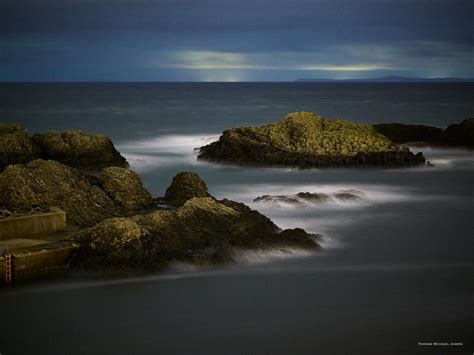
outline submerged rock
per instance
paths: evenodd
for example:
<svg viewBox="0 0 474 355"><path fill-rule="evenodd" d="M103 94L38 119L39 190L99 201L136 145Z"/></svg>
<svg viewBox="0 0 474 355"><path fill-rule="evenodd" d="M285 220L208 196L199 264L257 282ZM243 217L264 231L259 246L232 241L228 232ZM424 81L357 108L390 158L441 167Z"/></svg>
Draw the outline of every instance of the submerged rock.
<svg viewBox="0 0 474 355"><path fill-rule="evenodd" d="M26 163L39 157L39 148L33 143L25 129L18 125L6 125L0 124L0 171L3 171L7 165L14 164Z"/></svg>
<svg viewBox="0 0 474 355"><path fill-rule="evenodd" d="M150 207L153 203L153 199L151 195L144 187L138 175L134 172L125 168L117 167L109 167L102 170L100 176L100 180L102 188L114 201L117 204L129 210L138 210Z"/></svg>
<svg viewBox="0 0 474 355"><path fill-rule="evenodd" d="M270 202L274 203L279 202L293 204L299 204L300 200L294 196L280 195L263 195L254 199L254 202Z"/></svg>
<svg viewBox="0 0 474 355"><path fill-rule="evenodd" d="M341 190L333 194L333 197L339 200L348 201L355 201L366 200L367 198L366 194L363 192L358 190L350 189L348 190Z"/></svg>
<svg viewBox="0 0 474 355"><path fill-rule="evenodd" d="M327 201L331 199L329 196L329 195L322 193L314 193L304 192L300 192L295 195L300 199L315 202L323 202Z"/></svg>
<svg viewBox="0 0 474 355"><path fill-rule="evenodd" d="M101 135L91 135L81 131L66 131L64 132L49 132L36 134L31 138L41 150L41 157L44 159L50 159L55 160L63 164L84 170L100 171L102 169L109 166L128 167L126 160L115 148L112 142L108 137Z"/></svg>
<svg viewBox="0 0 474 355"><path fill-rule="evenodd" d="M171 184L167 189L165 195L165 200L167 204L174 205L182 205L188 200L194 197L210 197L210 194L208 193L208 189L205 183L196 173L190 172L181 172L174 177Z"/></svg>
<svg viewBox="0 0 474 355"><path fill-rule="evenodd" d="M78 171L52 160L47 161L39 159L26 164L10 165L0 175L0 205L11 211L29 213L32 209L39 208L59 207L66 212L68 224L82 226L89 226L105 219L119 214L121 210L103 190L93 185Z"/></svg>
<svg viewBox="0 0 474 355"><path fill-rule="evenodd" d="M315 114L306 112L289 113L285 118L276 123L255 127L242 127L226 130L217 142L201 147L198 158L213 161L262 166L274 165L281 166L295 166L303 168L316 167L345 166L408 166L424 163L425 159L421 153L415 155L407 149L402 149L393 144L388 138L376 132L371 125L342 120L329 120Z"/></svg>
<svg viewBox="0 0 474 355"><path fill-rule="evenodd" d="M381 124L377 124L373 125L374 129L381 134L387 137L391 140L396 143L401 143L416 142L425 141L429 140L442 132L442 129L437 127L421 125L413 125L397 123L385 123Z"/></svg>
<svg viewBox="0 0 474 355"><path fill-rule="evenodd" d="M292 230L280 232L279 228L268 218L242 204L230 200L217 201L209 197L204 198L193 198L185 202L184 205L174 210L163 210L127 218L112 218L98 224L92 228L81 232L75 236L75 241L82 245L72 264L77 268L104 270L146 270L155 269L165 265L172 260L213 263L231 260L233 247L241 249L263 248L290 245L305 248L318 248L317 237L300 230Z"/></svg>
<svg viewBox="0 0 474 355"><path fill-rule="evenodd" d="M333 199L346 201L350 200L353 201L362 200L366 198L365 194L359 190L342 190L332 194L318 193L302 192L292 195L263 195L258 197L254 199L254 202L263 202L278 203L280 202L294 204L300 204L305 201L313 203L320 203L333 201Z"/></svg>

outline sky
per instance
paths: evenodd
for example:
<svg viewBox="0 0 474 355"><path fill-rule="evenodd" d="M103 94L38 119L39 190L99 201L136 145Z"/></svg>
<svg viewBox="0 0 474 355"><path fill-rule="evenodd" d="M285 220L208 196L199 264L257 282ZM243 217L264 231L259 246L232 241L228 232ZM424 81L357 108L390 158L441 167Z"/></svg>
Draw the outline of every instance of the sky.
<svg viewBox="0 0 474 355"><path fill-rule="evenodd" d="M390 76L474 78L474 0L0 0L0 81L291 81L301 78L346 79Z"/></svg>

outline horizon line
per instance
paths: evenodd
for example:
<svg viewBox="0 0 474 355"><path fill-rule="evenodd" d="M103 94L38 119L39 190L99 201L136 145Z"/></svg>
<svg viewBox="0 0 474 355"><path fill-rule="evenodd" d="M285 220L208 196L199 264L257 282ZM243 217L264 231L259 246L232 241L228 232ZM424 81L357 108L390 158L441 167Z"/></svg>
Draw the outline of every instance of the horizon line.
<svg viewBox="0 0 474 355"><path fill-rule="evenodd" d="M110 83L124 84L129 83L198 83L202 84L207 83L224 83L228 84L249 83L291 83L295 84L322 83L342 83L346 82L357 83L367 83L371 82L376 83L391 83L395 84L412 83L464 83L474 83L474 78L410 78L406 81L401 80L399 81L383 80L383 78L355 78L353 79L300 79L281 81L266 81L262 80L242 81L187 81L183 80L168 81L129 80L77 80L51 81L47 80L35 81L4 81L0 80L0 85L3 84L70 84L75 83L79 84Z"/></svg>

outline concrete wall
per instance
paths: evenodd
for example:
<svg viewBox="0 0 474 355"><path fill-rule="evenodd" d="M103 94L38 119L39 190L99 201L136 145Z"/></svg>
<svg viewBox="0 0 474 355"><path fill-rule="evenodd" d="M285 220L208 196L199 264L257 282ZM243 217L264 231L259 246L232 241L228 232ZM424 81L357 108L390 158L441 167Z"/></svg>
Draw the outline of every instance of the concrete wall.
<svg viewBox="0 0 474 355"><path fill-rule="evenodd" d="M15 264L14 276L16 282L37 277L37 274L46 275L58 268L65 269L69 261L77 248L73 246L64 246L66 247L49 250L45 250L21 254L15 254L14 259L14 266Z"/></svg>
<svg viewBox="0 0 474 355"><path fill-rule="evenodd" d="M38 234L47 234L66 229L66 213L58 208L52 208L50 212L46 213L41 213L16 217L11 217L0 219L0 239L12 239L28 237Z"/></svg>
<svg viewBox="0 0 474 355"><path fill-rule="evenodd" d="M17 282L50 275L57 272L59 270L65 270L68 264L78 247L74 245L66 245L59 248L20 253L14 253L12 258L13 268L13 279ZM5 285L5 262L4 257L0 257L0 285Z"/></svg>

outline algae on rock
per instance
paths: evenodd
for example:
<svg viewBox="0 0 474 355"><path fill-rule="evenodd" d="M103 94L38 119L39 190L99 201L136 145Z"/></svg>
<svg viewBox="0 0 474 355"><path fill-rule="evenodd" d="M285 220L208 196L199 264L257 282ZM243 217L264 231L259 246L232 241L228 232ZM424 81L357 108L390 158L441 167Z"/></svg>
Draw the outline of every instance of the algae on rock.
<svg viewBox="0 0 474 355"><path fill-rule="evenodd" d="M138 175L134 172L128 169L119 167L108 167L101 170L100 179L102 189L113 199L115 203L129 210L138 210L149 207L153 204L153 199L151 195L144 187Z"/></svg>
<svg viewBox="0 0 474 355"><path fill-rule="evenodd" d="M77 268L97 270L148 270L158 268L173 260L212 263L221 263L232 259L232 248L246 249L270 247L297 246L303 248L318 248L317 237L300 230L288 230L281 232L277 226L268 218L242 204L228 200L218 201L210 197L190 199L182 206L174 210L163 210L127 218L112 218L98 224L92 228L81 232L74 237L81 246L72 264Z"/></svg>
<svg viewBox="0 0 474 355"><path fill-rule="evenodd" d="M36 134L31 138L38 146L41 150L41 155L43 159L51 159L76 168L86 170L100 171L102 168L112 166L127 167L127 162L115 148L112 142L108 137L101 135L93 135L80 131L74 131L56 132L53 131L49 132Z"/></svg>
<svg viewBox="0 0 474 355"><path fill-rule="evenodd" d="M3 171L7 165L13 164L26 163L39 157L39 149L31 140L25 129L18 125L8 125L0 124L0 171Z"/></svg>
<svg viewBox="0 0 474 355"><path fill-rule="evenodd" d="M105 168L101 176L101 184L94 184L78 170L52 160L45 161L38 159L23 165L24 164L9 165L0 176L0 205L15 213L30 213L32 210L57 206L66 212L68 224L79 226L91 226L109 217L129 215L142 209L149 208L153 202L151 196L144 188L138 176L133 172L123 168Z"/></svg>
<svg viewBox="0 0 474 355"><path fill-rule="evenodd" d="M194 197L209 197L208 189L205 182L195 173L191 172L183 172L176 174L173 179L171 184L167 189L165 195L165 200L168 204L173 205L182 205L188 200Z"/></svg>
<svg viewBox="0 0 474 355"><path fill-rule="evenodd" d="M67 222L72 225L89 226L105 219L119 214L120 210L106 193L96 186L91 185L89 181L77 170L51 160L47 161L39 159L25 164L9 165L0 176L0 204L11 210L28 213L36 206L59 207L67 213Z"/></svg>
<svg viewBox="0 0 474 355"><path fill-rule="evenodd" d="M400 149L386 137L376 132L371 125L343 120L329 120L315 114L307 112L296 112L289 114L279 122L256 127L245 127L233 128L225 131L218 141L200 148L199 158L214 161L254 165L273 165L307 167L344 166L394 166L413 165L423 163L424 159L421 154L415 155L405 149Z"/></svg>

